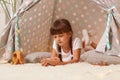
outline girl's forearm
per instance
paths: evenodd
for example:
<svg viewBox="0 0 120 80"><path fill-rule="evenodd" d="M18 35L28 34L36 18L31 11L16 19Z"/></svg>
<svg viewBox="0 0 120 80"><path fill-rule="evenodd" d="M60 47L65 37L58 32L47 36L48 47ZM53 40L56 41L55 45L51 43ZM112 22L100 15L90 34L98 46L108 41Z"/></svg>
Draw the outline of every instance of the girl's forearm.
<svg viewBox="0 0 120 80"><path fill-rule="evenodd" d="M48 63L53 66L60 65L62 63L60 61L54 60L48 60Z"/></svg>
<svg viewBox="0 0 120 80"><path fill-rule="evenodd" d="M78 62L78 60L73 60L65 62L63 62L55 60L49 60L48 62L49 64L54 66L58 65L62 65L74 63Z"/></svg>

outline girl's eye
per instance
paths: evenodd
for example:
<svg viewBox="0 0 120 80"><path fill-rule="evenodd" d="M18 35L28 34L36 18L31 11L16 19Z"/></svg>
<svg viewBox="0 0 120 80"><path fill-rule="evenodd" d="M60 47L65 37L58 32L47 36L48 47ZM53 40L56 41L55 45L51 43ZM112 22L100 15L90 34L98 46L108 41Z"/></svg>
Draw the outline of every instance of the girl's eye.
<svg viewBox="0 0 120 80"><path fill-rule="evenodd" d="M63 35L59 35L59 37L63 37Z"/></svg>
<svg viewBox="0 0 120 80"><path fill-rule="evenodd" d="M62 34L57 34L59 35L54 35L53 38L61 37L65 36Z"/></svg>
<svg viewBox="0 0 120 80"><path fill-rule="evenodd" d="M60 34L59 37L63 37L63 34Z"/></svg>
<svg viewBox="0 0 120 80"><path fill-rule="evenodd" d="M55 38L57 38L57 36L52 36Z"/></svg>

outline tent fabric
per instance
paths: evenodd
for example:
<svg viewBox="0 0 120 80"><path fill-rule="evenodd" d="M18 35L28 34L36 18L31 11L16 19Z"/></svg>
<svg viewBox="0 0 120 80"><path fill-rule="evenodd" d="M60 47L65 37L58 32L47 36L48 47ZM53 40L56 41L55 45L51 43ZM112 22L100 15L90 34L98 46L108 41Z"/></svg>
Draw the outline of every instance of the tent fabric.
<svg viewBox="0 0 120 80"><path fill-rule="evenodd" d="M17 33L16 24L18 24L18 21L16 21L17 16L18 17L24 12L28 9L30 9L28 8L39 1L35 0L37 1L31 0L32 1L26 0L26 2L21 5L21 6L13 17L14 18L11 18L7 25L2 29L4 30L1 30L1 37L0 35L1 39L5 39L3 40L1 40L1 44L4 43L3 46L5 47L5 51L3 55L3 57L7 58L5 59L10 59L11 55L14 50L16 45L15 42L19 44L21 42L17 42L15 41L17 38L18 40L18 36L14 36L17 35L16 31ZM2 42L2 41L6 41L7 42ZM14 37L16 39L14 40ZM6 36L8 37L5 37Z"/></svg>
<svg viewBox="0 0 120 80"><path fill-rule="evenodd" d="M96 51L105 53L109 55L118 55L119 57L120 53L120 41L119 28L120 26L117 24L120 24L119 19L114 16L120 14L118 13L117 12L117 8L116 10L115 4L113 0L93 0L96 4L106 11L107 17L106 25L106 29L101 39L100 38L100 42L99 42L97 47L96 50ZM120 17L119 15L118 17Z"/></svg>
<svg viewBox="0 0 120 80"><path fill-rule="evenodd" d="M53 17L54 9L55 0L47 1L49 0L42 0L29 10L25 12L23 16L21 16L20 22L22 25L23 26L21 30L22 30L21 37L21 41L22 41L21 45L23 49L24 53L28 54L27 53L42 51L49 51L50 45L50 34L49 29L51 26Z"/></svg>
<svg viewBox="0 0 120 80"><path fill-rule="evenodd" d="M15 48L14 37L8 37L10 36L14 36L14 32L15 22L16 15L19 16L18 26L19 26L21 34L20 35L20 43L21 47L20 50L24 50L22 51L26 54L33 52L44 51L50 51L51 47L50 47L52 40L49 32L49 28L51 27L53 21L54 21L59 18L65 18L69 20L72 26L74 33L75 38L76 36L82 38L82 33L80 32L84 29L87 29L90 35L90 40L95 42L98 43L102 35L105 28L105 23L106 19L104 10L103 10L99 8L88 0L25 0L18 10L16 14L8 23L5 28L1 31L3 34L1 36L1 44L0 42L1 49L0 53L3 53L5 56L9 54L9 55L8 57L12 56L10 54L11 53L13 52ZM116 20L118 20L117 18ZM2 32L6 32L4 33ZM10 38L12 39L9 39ZM12 47L9 47L10 46Z"/></svg>

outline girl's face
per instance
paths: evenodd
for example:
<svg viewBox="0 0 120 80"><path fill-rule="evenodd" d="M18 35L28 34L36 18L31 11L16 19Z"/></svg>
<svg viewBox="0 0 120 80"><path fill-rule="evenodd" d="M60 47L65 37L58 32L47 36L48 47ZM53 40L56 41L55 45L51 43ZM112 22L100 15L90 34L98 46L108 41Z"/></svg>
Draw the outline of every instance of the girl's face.
<svg viewBox="0 0 120 80"><path fill-rule="evenodd" d="M54 39L58 45L62 47L62 46L69 45L69 41L71 36L72 36L72 33L70 32L66 33L65 33L53 35Z"/></svg>

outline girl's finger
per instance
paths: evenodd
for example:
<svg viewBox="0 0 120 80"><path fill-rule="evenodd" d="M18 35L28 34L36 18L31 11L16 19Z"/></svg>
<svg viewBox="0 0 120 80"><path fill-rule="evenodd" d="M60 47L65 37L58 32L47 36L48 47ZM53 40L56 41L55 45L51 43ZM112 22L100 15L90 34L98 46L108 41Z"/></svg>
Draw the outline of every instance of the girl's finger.
<svg viewBox="0 0 120 80"><path fill-rule="evenodd" d="M48 65L47 61L46 64L45 62L43 66L47 66Z"/></svg>
<svg viewBox="0 0 120 80"><path fill-rule="evenodd" d="M46 61L45 59L41 61L42 66L43 66L47 65L47 59Z"/></svg>

